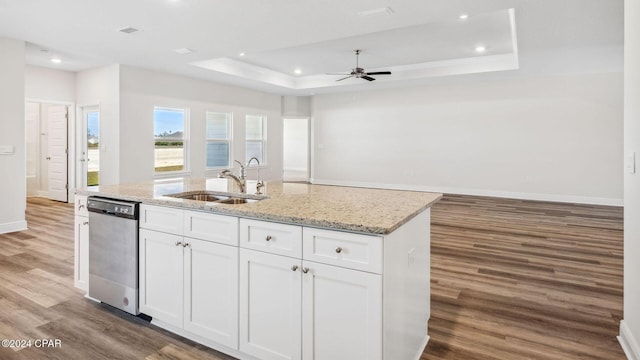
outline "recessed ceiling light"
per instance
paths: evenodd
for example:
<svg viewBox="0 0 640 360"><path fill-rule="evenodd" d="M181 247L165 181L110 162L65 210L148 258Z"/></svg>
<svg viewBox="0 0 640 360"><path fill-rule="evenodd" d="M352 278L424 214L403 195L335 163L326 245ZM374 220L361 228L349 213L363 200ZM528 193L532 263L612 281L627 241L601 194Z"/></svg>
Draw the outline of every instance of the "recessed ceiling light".
<svg viewBox="0 0 640 360"><path fill-rule="evenodd" d="M139 30L139 29L131 27L132 26L129 26L125 27L118 29L118 31L127 34L129 34L140 31Z"/></svg>
<svg viewBox="0 0 640 360"><path fill-rule="evenodd" d="M295 74L298 75L302 74L302 70L298 68L297 67L294 71Z"/></svg>
<svg viewBox="0 0 640 360"><path fill-rule="evenodd" d="M460 20L467 20L469 17L469 15L467 14L460 14L459 17Z"/></svg>
<svg viewBox="0 0 640 360"><path fill-rule="evenodd" d="M50 59L51 62L57 64L59 64L63 61L59 58L55 57Z"/></svg>
<svg viewBox="0 0 640 360"><path fill-rule="evenodd" d="M244 52L240 52L238 55L241 57L245 56L245 53Z"/></svg>
<svg viewBox="0 0 640 360"><path fill-rule="evenodd" d="M195 52L195 50L187 48L180 48L178 49L174 49L173 51L177 53L182 55L189 54Z"/></svg>
<svg viewBox="0 0 640 360"><path fill-rule="evenodd" d="M475 47L475 51L478 53L482 53L486 52L487 48L483 45L479 45Z"/></svg>
<svg viewBox="0 0 640 360"><path fill-rule="evenodd" d="M379 8L358 12L357 14L362 17L369 17L381 15L390 15L394 13L394 11L389 7L385 7L383 8Z"/></svg>

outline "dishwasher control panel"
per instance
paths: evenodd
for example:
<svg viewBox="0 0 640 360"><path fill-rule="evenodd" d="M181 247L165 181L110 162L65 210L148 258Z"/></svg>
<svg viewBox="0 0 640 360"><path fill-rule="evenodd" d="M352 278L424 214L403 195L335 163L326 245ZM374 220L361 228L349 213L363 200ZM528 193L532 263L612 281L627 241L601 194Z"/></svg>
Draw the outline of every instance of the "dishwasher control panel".
<svg viewBox="0 0 640 360"><path fill-rule="evenodd" d="M98 213L132 219L138 219L138 203L125 201L114 199L110 199L98 197L88 197L87 208L89 212Z"/></svg>

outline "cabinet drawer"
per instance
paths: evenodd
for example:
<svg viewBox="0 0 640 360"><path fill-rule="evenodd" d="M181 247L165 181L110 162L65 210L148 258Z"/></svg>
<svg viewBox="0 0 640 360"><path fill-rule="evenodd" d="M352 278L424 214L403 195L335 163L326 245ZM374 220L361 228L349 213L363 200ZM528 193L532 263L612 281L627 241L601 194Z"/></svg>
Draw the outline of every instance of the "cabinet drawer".
<svg viewBox="0 0 640 360"><path fill-rule="evenodd" d="M234 246L238 246L238 218L207 213L188 211L184 211L184 236Z"/></svg>
<svg viewBox="0 0 640 360"><path fill-rule="evenodd" d="M311 228L304 228L303 233L303 259L331 265L381 274L383 261L383 241L382 237Z"/></svg>
<svg viewBox="0 0 640 360"><path fill-rule="evenodd" d="M148 229L178 235L183 235L183 210L149 205L141 204L140 209L140 217L139 224L140 228Z"/></svg>
<svg viewBox="0 0 640 360"><path fill-rule="evenodd" d="M75 205L75 215L80 216L88 217L87 202L87 196L83 195L77 195L77 193L74 197Z"/></svg>
<svg viewBox="0 0 640 360"><path fill-rule="evenodd" d="M298 258L302 258L302 227L299 226L253 220L245 219L240 219L240 246L246 248L277 254Z"/></svg>

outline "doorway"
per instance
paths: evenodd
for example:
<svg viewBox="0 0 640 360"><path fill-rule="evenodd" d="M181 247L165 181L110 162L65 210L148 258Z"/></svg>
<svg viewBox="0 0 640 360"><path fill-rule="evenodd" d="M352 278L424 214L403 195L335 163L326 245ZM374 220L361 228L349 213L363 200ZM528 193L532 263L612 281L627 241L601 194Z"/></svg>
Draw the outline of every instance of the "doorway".
<svg viewBox="0 0 640 360"><path fill-rule="evenodd" d="M309 128L309 118L283 118L283 181L298 182L309 182L309 145L310 141Z"/></svg>
<svg viewBox="0 0 640 360"><path fill-rule="evenodd" d="M92 186L96 186L100 184L100 112L97 106L82 107L82 126L81 155L79 159L80 163L80 170L82 174L82 187Z"/></svg>
<svg viewBox="0 0 640 360"><path fill-rule="evenodd" d="M69 106L65 105L33 102L27 102L25 108L26 136L26 158L27 196L38 196L60 201L67 202L69 189L68 144Z"/></svg>

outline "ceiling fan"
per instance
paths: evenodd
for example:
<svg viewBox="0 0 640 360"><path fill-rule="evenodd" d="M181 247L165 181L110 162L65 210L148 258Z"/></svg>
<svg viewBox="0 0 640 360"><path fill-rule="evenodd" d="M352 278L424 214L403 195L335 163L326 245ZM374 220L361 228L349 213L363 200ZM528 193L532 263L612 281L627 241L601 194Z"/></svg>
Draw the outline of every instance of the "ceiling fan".
<svg viewBox="0 0 640 360"><path fill-rule="evenodd" d="M328 75L348 75L348 76L335 80L337 81L341 81L352 77L364 79L370 81L377 80L369 75L391 75L391 71L367 72L362 68L359 67L359 55L361 51L360 49L356 49L354 52L356 56L356 67L352 69L351 73L328 73Z"/></svg>

